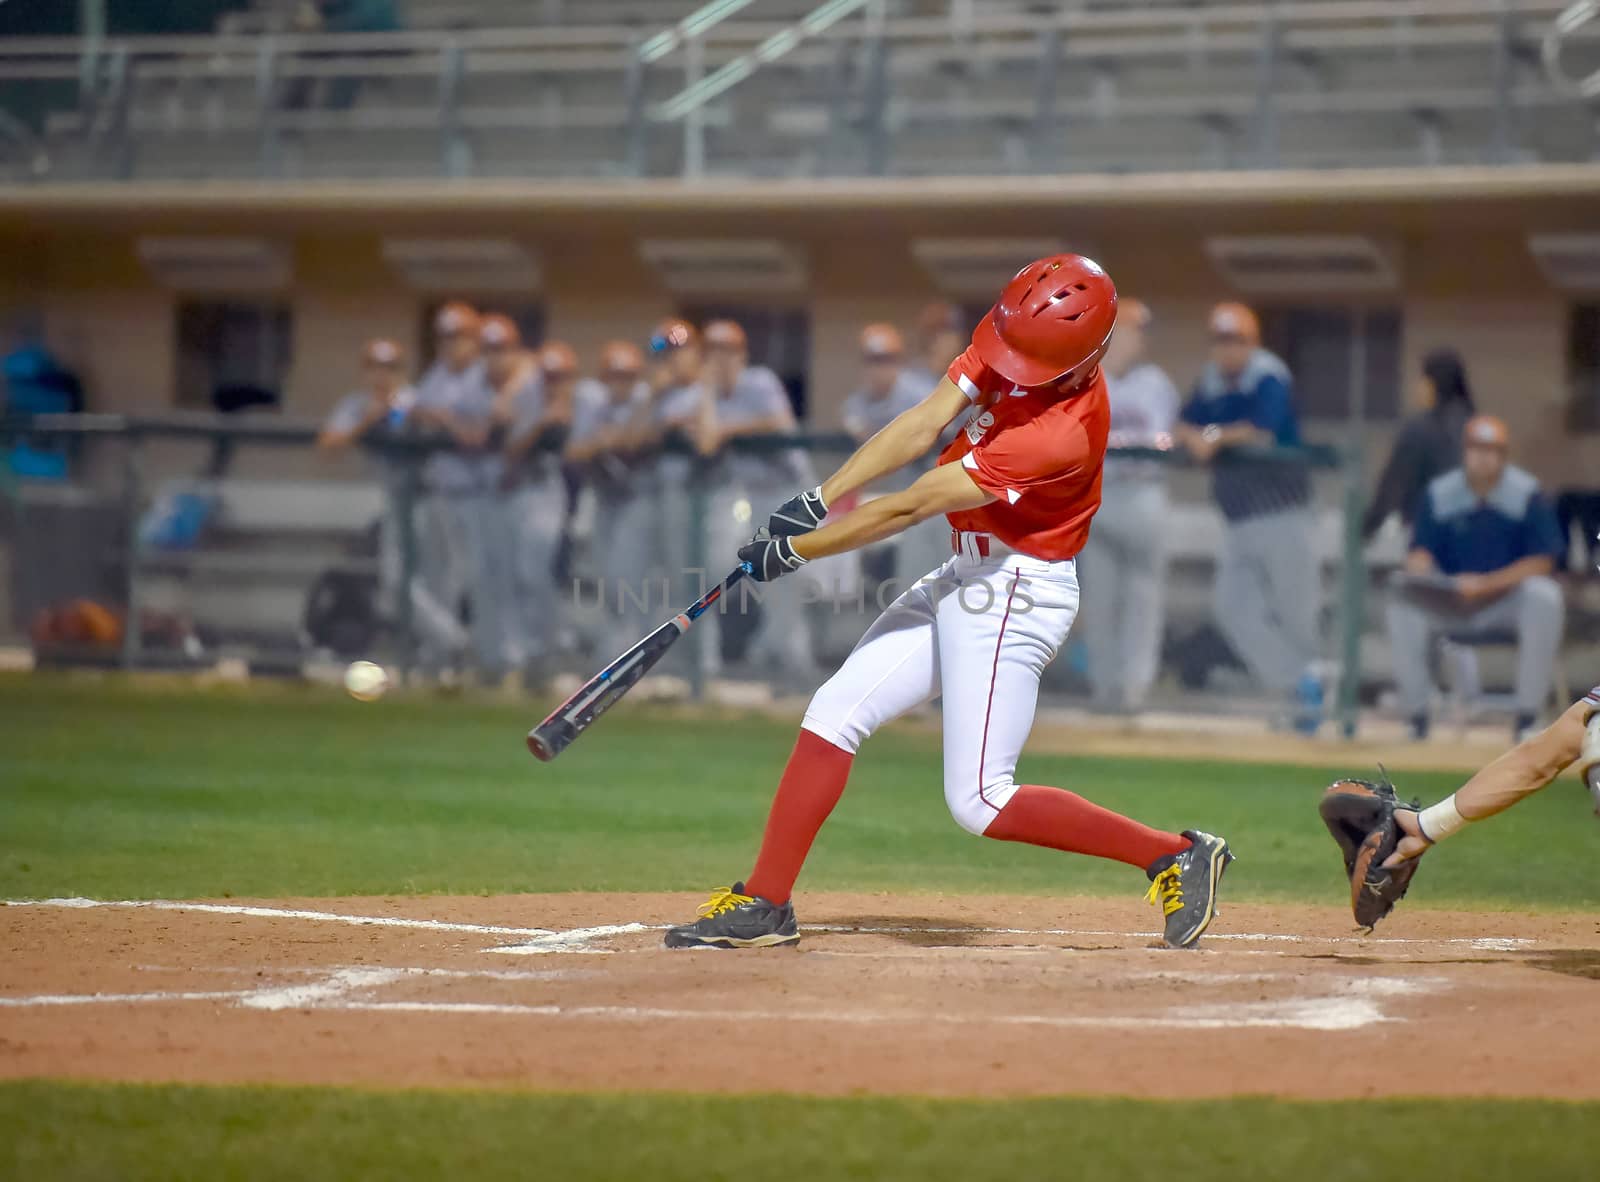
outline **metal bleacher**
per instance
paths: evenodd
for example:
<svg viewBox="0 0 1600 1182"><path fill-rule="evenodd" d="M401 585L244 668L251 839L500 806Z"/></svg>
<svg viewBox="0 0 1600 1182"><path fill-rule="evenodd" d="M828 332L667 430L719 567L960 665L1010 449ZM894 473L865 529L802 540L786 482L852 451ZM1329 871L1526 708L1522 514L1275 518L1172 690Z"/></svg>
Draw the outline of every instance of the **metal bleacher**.
<svg viewBox="0 0 1600 1182"><path fill-rule="evenodd" d="M1388 166L1600 160L1600 108L1572 84L1560 85L1541 59L1560 15L1576 7L1561 0L1144 0L1043 4L1014 0L723 0L411 0L400 33L291 34L272 3L227 18L214 36L111 39L91 47L76 39L13 39L0 45L0 79L56 79L77 95L44 115L39 143L0 153L14 179L227 178L764 176L1014 174L1231 168ZM1600 19L1563 31L1562 48L1586 70L1600 48ZM754 54L760 61L730 89L696 95L717 72ZM654 39L702 10L721 7L729 19L707 19L663 49ZM833 22L807 35L796 23L826 11ZM327 101L342 84L353 102Z"/></svg>

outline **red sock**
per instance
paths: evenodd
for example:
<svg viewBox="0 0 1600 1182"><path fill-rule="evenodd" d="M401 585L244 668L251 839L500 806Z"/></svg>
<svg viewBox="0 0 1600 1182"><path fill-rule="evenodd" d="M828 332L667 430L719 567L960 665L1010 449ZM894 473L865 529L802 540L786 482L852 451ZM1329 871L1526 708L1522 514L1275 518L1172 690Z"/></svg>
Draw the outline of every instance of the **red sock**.
<svg viewBox="0 0 1600 1182"><path fill-rule="evenodd" d="M818 831L838 802L845 787L854 756L803 728L781 778L767 822L762 845L754 868L745 884L745 892L780 904L789 901L795 881Z"/></svg>
<svg viewBox="0 0 1600 1182"><path fill-rule="evenodd" d="M1156 830L1097 805L1069 791L1051 787L1022 785L985 831L985 836L1116 860L1144 869L1165 855L1176 854L1190 846L1189 838Z"/></svg>

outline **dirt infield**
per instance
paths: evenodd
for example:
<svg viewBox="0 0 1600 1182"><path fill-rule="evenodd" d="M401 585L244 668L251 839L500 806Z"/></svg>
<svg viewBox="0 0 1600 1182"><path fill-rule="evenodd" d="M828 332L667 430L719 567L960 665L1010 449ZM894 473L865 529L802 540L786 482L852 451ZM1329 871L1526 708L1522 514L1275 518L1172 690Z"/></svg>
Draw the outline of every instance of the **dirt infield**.
<svg viewBox="0 0 1600 1182"><path fill-rule="evenodd" d="M1591 1055L1600 1041L1600 931L1590 918L1405 911L1374 939L1353 932L1346 913L1302 906L1229 906L1201 950L1180 953L1156 947L1152 910L1130 901L821 894L802 899L806 935L800 947L749 953L666 952L654 926L692 914L697 897L664 895L570 895L485 898L382 898L122 904L67 900L0 906L0 1077L59 1076L130 1080L223 1081L1008 1095L1069 1092L1181 1097L1263 1093L1312 1098L1398 1094L1600 1098Z"/></svg>

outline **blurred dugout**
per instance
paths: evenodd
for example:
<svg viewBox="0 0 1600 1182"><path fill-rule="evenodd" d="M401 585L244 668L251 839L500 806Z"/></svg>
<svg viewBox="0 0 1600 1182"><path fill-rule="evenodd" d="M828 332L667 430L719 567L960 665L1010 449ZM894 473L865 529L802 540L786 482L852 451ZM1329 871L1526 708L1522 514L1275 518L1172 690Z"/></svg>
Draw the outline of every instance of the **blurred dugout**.
<svg viewBox="0 0 1600 1182"><path fill-rule="evenodd" d="M1160 458L1110 454L1106 462L1102 506L1093 523L1088 544L1078 561L1084 603L1075 626L1087 646L1095 706L1116 712L1141 710L1157 677L1165 626L1166 535L1169 511L1166 467ZM1145 336L1152 319L1148 306L1134 298L1121 301L1116 330L1103 362L1111 404L1111 448L1170 450L1180 395L1165 371L1145 357Z"/></svg>
<svg viewBox="0 0 1600 1182"><path fill-rule="evenodd" d="M907 366L903 337L894 326L882 323L868 324L861 332L862 386L846 398L841 412L845 429L857 445L875 434L901 413L925 399L938 382L930 380L920 365ZM949 525L940 517L908 529L884 545L869 549L859 560L866 565L882 554L888 556L887 571L901 590L941 566L950 554ZM905 489L932 466L937 452L932 450L926 457L886 476L863 491L865 498Z"/></svg>

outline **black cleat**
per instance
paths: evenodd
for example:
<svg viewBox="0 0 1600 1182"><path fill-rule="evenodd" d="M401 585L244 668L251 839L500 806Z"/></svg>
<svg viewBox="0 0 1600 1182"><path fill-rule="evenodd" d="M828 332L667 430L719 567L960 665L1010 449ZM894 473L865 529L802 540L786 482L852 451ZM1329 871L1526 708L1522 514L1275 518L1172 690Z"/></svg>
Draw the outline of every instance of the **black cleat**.
<svg viewBox="0 0 1600 1182"><path fill-rule="evenodd" d="M797 942L800 937L792 903L777 905L763 898L745 895L743 883L737 883L731 888L718 888L699 909L700 918L692 923L668 928L663 941L667 948L756 948Z"/></svg>
<svg viewBox="0 0 1600 1182"><path fill-rule="evenodd" d="M1187 850L1160 859L1146 870L1152 883L1146 900L1161 907L1165 918L1165 942L1173 948L1189 947L1199 940L1217 914L1216 897L1222 875L1233 858L1225 840L1202 831L1183 831L1192 844Z"/></svg>

